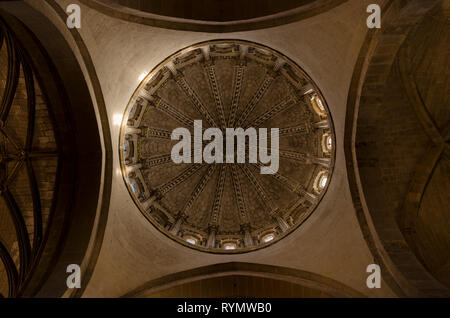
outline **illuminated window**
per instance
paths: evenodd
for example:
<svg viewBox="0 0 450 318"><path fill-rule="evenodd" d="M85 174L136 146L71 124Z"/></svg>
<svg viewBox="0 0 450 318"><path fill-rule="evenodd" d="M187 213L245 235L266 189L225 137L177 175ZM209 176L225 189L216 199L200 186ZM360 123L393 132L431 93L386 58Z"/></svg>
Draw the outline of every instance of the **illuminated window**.
<svg viewBox="0 0 450 318"><path fill-rule="evenodd" d="M321 189L325 188L326 184L327 184L328 178L326 175L323 175L320 180L319 183L319 188Z"/></svg>
<svg viewBox="0 0 450 318"><path fill-rule="evenodd" d="M270 233L272 234L268 234L264 236L263 235L262 241L266 243L271 241L275 238L274 234Z"/></svg>
<svg viewBox="0 0 450 318"><path fill-rule="evenodd" d="M193 245L196 245L197 243L197 239L196 239L193 237L190 236L188 237L184 240L187 240L185 241Z"/></svg>
<svg viewBox="0 0 450 318"><path fill-rule="evenodd" d="M315 106L316 106L322 111L324 111L325 110L323 104L321 100L317 95L313 95L311 99L311 102L315 104Z"/></svg>
<svg viewBox="0 0 450 318"><path fill-rule="evenodd" d="M326 133L322 136L321 143L322 151L325 153L330 154L332 150L333 146L333 141L332 137L330 133Z"/></svg>
<svg viewBox="0 0 450 318"><path fill-rule="evenodd" d="M136 194L136 185L135 187L134 183L130 183L131 188L134 194L135 192Z"/></svg>
<svg viewBox="0 0 450 318"><path fill-rule="evenodd" d="M313 108L317 114L323 117L326 117L326 111L322 101L320 98L317 94L313 94L310 99L311 104Z"/></svg>
<svg viewBox="0 0 450 318"><path fill-rule="evenodd" d="M223 246L224 249L227 250L232 250L236 249L236 245L237 244L233 243L229 242L231 243L225 243Z"/></svg>
<svg viewBox="0 0 450 318"><path fill-rule="evenodd" d="M326 146L329 151L333 150L332 149L332 137L329 135L326 139Z"/></svg>
<svg viewBox="0 0 450 318"><path fill-rule="evenodd" d="M322 192L326 186L328 181L328 175L326 171L322 171L320 172L319 172L315 179L313 186L314 190L318 193Z"/></svg>

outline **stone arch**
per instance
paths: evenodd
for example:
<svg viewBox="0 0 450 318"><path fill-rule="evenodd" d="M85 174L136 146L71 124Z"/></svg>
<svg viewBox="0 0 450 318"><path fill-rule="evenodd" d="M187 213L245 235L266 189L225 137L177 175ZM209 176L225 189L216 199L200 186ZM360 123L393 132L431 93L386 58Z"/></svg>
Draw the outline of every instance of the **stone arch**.
<svg viewBox="0 0 450 318"><path fill-rule="evenodd" d="M54 24L41 14L24 2L2 2L0 6L0 17L14 34L14 38L26 54L38 80L53 120L60 153L59 165L51 218L42 243L33 253L34 257L23 278L15 284L17 290L9 296L36 297L61 297L66 291L66 269L69 264L77 264L82 266L83 274L87 282L100 247L108 210L112 171L111 164L111 144L104 102L95 72L86 55L84 61L78 61L70 45ZM90 73L84 75L81 63L85 63ZM96 106L100 117L100 124L97 120ZM92 94L89 85L94 87Z"/></svg>
<svg viewBox="0 0 450 318"><path fill-rule="evenodd" d="M313 290L319 291L332 297L356 297L360 298L365 296L359 292L339 282L324 276L305 271L277 266L259 264L235 262L205 266L165 276L148 282L122 296L126 298L135 297L146 297L154 293L170 288L208 279L232 276L239 276L265 278L270 280L288 282Z"/></svg>
<svg viewBox="0 0 450 318"><path fill-rule="evenodd" d="M426 16L429 11L442 2L438 1L410 1L406 3L399 1L387 2L383 9L382 29L377 31L369 31L362 48L355 68L349 93L347 108L345 140L345 152L347 163L347 170L352 197L362 231L376 263L381 266L384 279L398 295L411 297L448 296L450 291L435 280L417 259L406 240L399 226L392 206L394 202L390 196L392 191L385 187L380 168L379 157L373 153L377 146L377 141L370 137L370 131L377 126L376 119L383 120L381 115L385 90L398 91L395 87L389 88L387 83L391 75L398 71L398 53L408 35ZM400 119L401 114L395 116Z"/></svg>
<svg viewBox="0 0 450 318"><path fill-rule="evenodd" d="M348 0L327 0L303 1L300 6L292 4L287 1L284 7L280 5L273 5L273 9L266 11L270 14L262 17L259 12L255 17L246 19L231 21L211 21L212 18L208 21L197 20L184 18L176 16L176 12L172 12L169 9L162 12L168 16L160 15L162 11L148 8L147 12L139 10L143 8L135 1L95 0L80 0L80 2L102 13L112 17L127 21L161 28L190 31L201 32L221 33L254 30L268 28L290 23L308 18L323 13L336 7ZM213 9L218 10L222 9L218 7ZM171 10L176 10L174 5ZM242 1L238 3L242 6Z"/></svg>

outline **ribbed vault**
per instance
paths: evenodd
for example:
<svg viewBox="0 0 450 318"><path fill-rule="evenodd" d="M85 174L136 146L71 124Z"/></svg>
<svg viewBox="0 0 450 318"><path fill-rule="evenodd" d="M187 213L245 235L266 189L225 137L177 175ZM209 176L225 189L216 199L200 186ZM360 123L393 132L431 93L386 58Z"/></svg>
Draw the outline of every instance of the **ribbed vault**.
<svg viewBox="0 0 450 318"><path fill-rule="evenodd" d="M382 270L393 275L392 285L410 296L448 296L448 290L435 279L447 284L449 239L448 214L448 126L449 122L448 93L448 70L442 65L448 65L448 2L434 1L412 1L404 5L394 2L385 9L384 29L367 37L365 50L370 62L362 67L365 77L361 87L356 126L352 132L356 134L353 155L350 151L347 137L346 156L354 158L360 180L352 185L352 167L349 172L355 205L359 211L360 222L378 263L388 266ZM370 241L371 221L381 242ZM351 120L354 96L351 89L347 121ZM364 213L370 214L369 223L365 224L364 217ZM360 185L359 195L354 191ZM352 134L351 128L346 134Z"/></svg>
<svg viewBox="0 0 450 318"><path fill-rule="evenodd" d="M21 47L17 40L6 25L2 23L0 31L0 79L1 83L0 92L1 99L0 120L0 188L1 195L0 204L0 255L5 269L0 280L1 293L6 296L14 296L18 293L39 253L43 243L43 237L48 225L49 219L53 206L53 200L57 178L59 153L52 121L46 102L26 52Z"/></svg>
<svg viewBox="0 0 450 318"><path fill-rule="evenodd" d="M94 226L105 223L96 219L96 214L101 211L102 203L108 206L109 200L103 200L103 189L109 197L108 167L103 156L105 149L102 144L92 98L79 64L64 38L50 21L23 1L0 2L1 31L0 36L0 96L1 100L0 117L0 264L0 293L6 297L60 297L66 290L67 264L82 264L84 258L90 256L86 253ZM100 186L101 179L105 181L105 185Z"/></svg>

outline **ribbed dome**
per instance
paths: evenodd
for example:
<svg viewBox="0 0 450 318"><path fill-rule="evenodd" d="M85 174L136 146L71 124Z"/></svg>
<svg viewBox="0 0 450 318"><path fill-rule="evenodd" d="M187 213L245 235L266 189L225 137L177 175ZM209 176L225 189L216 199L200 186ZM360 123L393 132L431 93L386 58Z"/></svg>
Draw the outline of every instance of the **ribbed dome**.
<svg viewBox="0 0 450 318"><path fill-rule="evenodd" d="M121 137L121 158L125 181L136 204L149 220L167 235L186 245L206 251L230 253L248 251L277 241L303 222L315 208L324 193L330 178L334 159L334 135L328 109L317 87L297 65L276 51L250 42L228 40L203 43L185 49L168 58L148 75L131 100L125 114ZM223 150L225 154L226 128L254 129L257 134L259 154L264 147L273 147L272 129L279 129L279 166L269 174L261 174L261 167L270 165L258 156L257 162L251 162L249 153L250 138L245 141L245 163L229 163L224 157L224 163L174 163L171 156L172 148L179 142L170 138L176 128L185 128L191 132L194 141L194 122L201 119L201 133L210 128L219 128L223 135ZM268 136L261 135L261 128L267 128ZM203 140L202 148L210 142Z"/></svg>

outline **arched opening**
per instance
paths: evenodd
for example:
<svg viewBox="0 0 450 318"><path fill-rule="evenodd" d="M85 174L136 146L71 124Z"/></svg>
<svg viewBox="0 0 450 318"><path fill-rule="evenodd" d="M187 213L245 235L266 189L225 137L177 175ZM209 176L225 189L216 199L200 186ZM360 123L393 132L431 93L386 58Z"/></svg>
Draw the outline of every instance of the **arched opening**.
<svg viewBox="0 0 450 318"><path fill-rule="evenodd" d="M60 297L66 290L67 266L71 264L81 265L84 260L98 213L108 201L103 195L109 196L109 182L102 190L101 181L110 179L106 176L109 172L102 155L109 156L103 152L100 132L104 127L98 127L93 100L77 59L63 36L50 21L23 2L2 3L0 11L0 37L1 79L0 90L2 121L1 153L0 158L2 204L0 210L1 224L10 224L13 230L1 231L0 246L1 265L0 270L0 293L6 297Z"/></svg>
<svg viewBox="0 0 450 318"><path fill-rule="evenodd" d="M80 0L80 2L98 11L110 16L124 20L163 28L201 32L216 32L221 33L254 30L273 27L294 22L320 14L332 9L344 3L349 0L283 0L279 1L267 0L258 1L258 6L251 0L228 0L182 1L172 0L168 1L110 0Z"/></svg>
<svg viewBox="0 0 450 318"><path fill-rule="evenodd" d="M254 276L237 275L209 278L187 283L181 285L168 288L148 295L147 298L330 298L331 296L326 293L316 289L285 281Z"/></svg>
<svg viewBox="0 0 450 318"><path fill-rule="evenodd" d="M206 266L172 274L148 282L123 296L127 298L138 297L179 297L186 298L209 297L244 297L248 298L263 297L284 297L288 298L315 297L364 297L361 293L341 283L326 277L309 272L283 267L249 263L233 262Z"/></svg>
<svg viewBox="0 0 450 318"><path fill-rule="evenodd" d="M161 0L151 1L126 0L113 0L112 2L134 9L163 16L204 21L212 21L221 22L251 19L266 16L293 9L301 6L309 4L315 0L259 0L257 5L251 0L234 0L222 1L218 0L194 1Z"/></svg>
<svg viewBox="0 0 450 318"><path fill-rule="evenodd" d="M369 34L355 71L348 104L345 148L349 168L348 172L350 185L359 220L376 262L381 265L388 282L400 296L449 296L449 290L440 283L448 284L448 227L442 226L448 218L448 203L439 190L448 191L448 185L442 183L446 176L448 125L448 103L443 100L444 95L437 91L434 83L445 81L446 74L436 70L431 61L446 59L433 53L441 50L437 47L444 45L448 28L448 11L441 1L432 1L426 4L420 1L411 1L405 8L394 4L385 7L384 31ZM409 25L398 22L410 16ZM422 15L411 14L421 9ZM443 187L435 186L440 180ZM436 192L426 190L441 188ZM377 233L374 237L371 233L372 229ZM354 76L364 75L361 79Z"/></svg>

